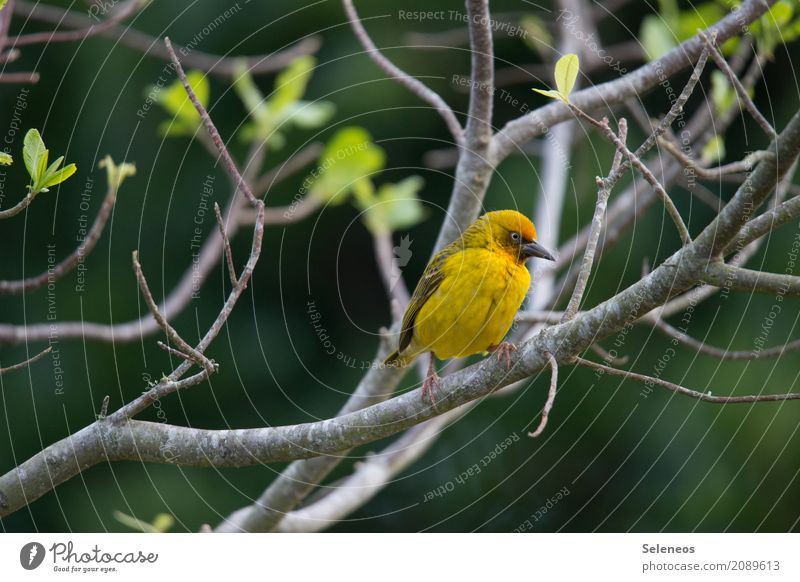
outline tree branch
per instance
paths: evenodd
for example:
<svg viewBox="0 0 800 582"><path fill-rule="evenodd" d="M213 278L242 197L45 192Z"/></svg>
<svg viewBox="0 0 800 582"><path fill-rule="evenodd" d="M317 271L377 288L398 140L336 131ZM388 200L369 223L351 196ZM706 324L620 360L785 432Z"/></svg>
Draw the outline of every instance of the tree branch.
<svg viewBox="0 0 800 582"><path fill-rule="evenodd" d="M580 109L589 112L623 103L630 98L644 93L658 84L665 78L673 75L698 58L703 49L703 40L698 36L694 36L670 51L660 58L618 79L597 85L571 94L570 99ZM508 123L492 138L491 153L491 162L497 165L513 151L517 150L525 143L553 126L570 118L570 111L562 102L552 102ZM707 34L716 35L717 42L721 43L740 33L743 25L751 23L766 12L776 0L747 0L735 11L730 13L708 29Z"/></svg>
<svg viewBox="0 0 800 582"><path fill-rule="evenodd" d="M351 26L356 36L368 55L382 70L424 101L430 104L440 114L458 146L464 146L464 132L453 111L443 98L420 81L399 68L380 52L366 31L356 11L352 0L343 0L343 5Z"/></svg>
<svg viewBox="0 0 800 582"><path fill-rule="evenodd" d="M715 396L708 392L699 392L662 379L610 367L577 357L575 362L579 365L613 375L642 382L649 386L654 385L662 387L679 394L706 402L718 404L752 403L757 402L780 402L800 399L800 393L770 394L765 394L738 396Z"/></svg>
<svg viewBox="0 0 800 582"><path fill-rule="evenodd" d="M116 200L118 187L110 183L107 192L99 211L91 228L79 246L59 263L38 275L20 280L12 280L0 281L0 294L18 294L32 292L48 284L49 281L58 279L71 271L92 252L102 234Z"/></svg>
<svg viewBox="0 0 800 582"><path fill-rule="evenodd" d="M2 375L28 367L39 360L52 351L52 347L48 347L32 357L28 358L28 359L13 365L6 367L0 367L0 375Z"/></svg>
<svg viewBox="0 0 800 582"><path fill-rule="evenodd" d="M180 45L174 45L177 51L181 53L185 64L225 78L235 78L238 74L238 68L243 63L251 74L256 75L272 73L284 69L287 65L300 56L314 53L319 49L321 42L318 36L309 36L287 49L263 55L229 57L207 53L194 49L190 50ZM86 28L95 24L92 19L74 11L69 11L55 6L17 0L14 7L14 12L31 19L74 28ZM169 61L170 57L160 38L126 27L115 25L99 34L147 55Z"/></svg>
<svg viewBox="0 0 800 582"><path fill-rule="evenodd" d="M470 39L471 69L471 82L470 97L464 144L460 154L446 217L441 228L434 251L434 253L460 236L462 231L477 218L492 175L493 167L489 160L489 149L492 137L492 117L494 86L494 54L488 0L466 0Z"/></svg>

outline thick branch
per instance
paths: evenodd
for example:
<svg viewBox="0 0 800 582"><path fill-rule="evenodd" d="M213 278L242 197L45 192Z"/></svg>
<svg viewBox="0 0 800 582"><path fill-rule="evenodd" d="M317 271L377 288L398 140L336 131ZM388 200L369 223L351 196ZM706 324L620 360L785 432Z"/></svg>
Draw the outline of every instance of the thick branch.
<svg viewBox="0 0 800 582"><path fill-rule="evenodd" d="M702 281L720 288L752 293L753 292L777 295L787 295L796 296L800 295L800 276L762 272L733 266L720 262L713 262L708 265L702 275Z"/></svg>
<svg viewBox="0 0 800 582"><path fill-rule="evenodd" d="M461 151L446 217L439 234L435 249L437 251L460 236L462 232L478 215L494 168L489 161L489 149L492 137L492 117L494 86L494 54L488 0L466 0L470 35L471 69L471 85L468 118L465 131L465 144Z"/></svg>

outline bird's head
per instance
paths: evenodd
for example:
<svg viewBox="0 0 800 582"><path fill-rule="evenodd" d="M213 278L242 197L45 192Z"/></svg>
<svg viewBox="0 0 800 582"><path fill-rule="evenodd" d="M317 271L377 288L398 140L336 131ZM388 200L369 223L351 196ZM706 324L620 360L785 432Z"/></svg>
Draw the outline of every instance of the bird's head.
<svg viewBox="0 0 800 582"><path fill-rule="evenodd" d="M482 224L484 236L488 238L488 242L495 251L506 253L515 261L522 263L531 258L539 258L552 261L555 259L551 252L538 243L536 230L531 220L519 212L512 210L502 210L485 213L477 222Z"/></svg>

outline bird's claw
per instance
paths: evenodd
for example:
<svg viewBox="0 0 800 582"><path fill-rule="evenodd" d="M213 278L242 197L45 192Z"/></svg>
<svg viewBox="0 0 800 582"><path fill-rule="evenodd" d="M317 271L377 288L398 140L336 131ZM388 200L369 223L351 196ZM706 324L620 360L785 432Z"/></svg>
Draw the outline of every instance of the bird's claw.
<svg viewBox="0 0 800 582"><path fill-rule="evenodd" d="M512 354L518 350L514 344L507 342L502 342L502 343L489 349L490 352L496 354L499 362L505 361L508 370L513 366L511 360Z"/></svg>
<svg viewBox="0 0 800 582"><path fill-rule="evenodd" d="M431 405L435 410L436 406L436 399L434 393L434 389L438 388L441 380L440 376L435 371L431 372L430 371L422 383L422 400L430 402Z"/></svg>

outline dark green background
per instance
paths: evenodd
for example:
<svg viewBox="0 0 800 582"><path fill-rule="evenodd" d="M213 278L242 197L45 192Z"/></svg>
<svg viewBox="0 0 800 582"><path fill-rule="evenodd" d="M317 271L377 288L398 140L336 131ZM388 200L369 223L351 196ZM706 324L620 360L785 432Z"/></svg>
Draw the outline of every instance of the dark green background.
<svg viewBox="0 0 800 582"><path fill-rule="evenodd" d="M784 531L797 528L800 509L799 403L715 406L657 391L644 398L641 385L607 377L597 381L592 371L563 368L558 398L545 436L535 441L524 436L544 401L548 378L540 377L511 397L485 401L443 434L428 453L335 531L512 531L563 488L571 492L534 524L534 531L722 531ZM60 280L56 293L58 319L125 322L144 312L130 264L130 252L138 247L152 288L159 298L174 285L191 262L190 238L204 179L216 175L214 199L222 203L229 197L228 179L200 145L185 138L161 139L156 128L167 116L156 107L141 121L135 114L165 63L98 37L83 43L24 48L23 57L6 70L37 69L43 78L32 88L22 127L39 127L50 151L78 164L78 174L58 190L41 196L26 214L0 223L0 278L35 274L46 268L46 245L55 244L59 258L73 249L85 178L94 177L91 218L101 203L106 181L96 162L106 154L136 162L138 175L124 184L112 220L87 264L87 291L75 294L75 272ZM361 361L373 357L376 329L389 323L390 315L368 235L350 204L330 208L288 228L270 227L254 281L209 354L222 365L214 379L161 403L170 423L208 428L245 427L299 423L331 416L346 399L362 374L324 353L306 313L306 302L313 300L337 349ZM301 3L289 2L250 3L196 47L202 51L240 55L272 52L320 29L323 43L307 97L332 99L338 110L330 127L319 133L293 130L284 149L268 155L269 168L311 139L326 139L341 125L364 125L388 154L388 168L376 182L397 181L412 174L424 175L428 220L411 230L413 258L404 271L410 284L416 281L431 251L452 184L450 173L425 169L422 155L450 138L438 116L378 70L357 45L338 2L328 0L269 25ZM94 467L1 522L4 531L126 531L111 515L114 509L148 520L161 511L176 515L176 530L196 531L205 522L213 525L260 493L282 465L220 471L118 462ZM59 341L67 389L56 396L51 361L1 379L0 470L4 472L50 443L93 421L104 394L110 395L112 409L145 390L145 373L156 378L172 368L155 335L135 343L114 345L80 340ZM694 388L728 394L786 390L797 384L797 355L752 363L724 363L679 347L664 376ZM587 301L595 303L638 278L644 256L656 264L677 247L673 228L656 204L597 266ZM751 350L775 298L738 295L709 301L693 317L690 334L733 349ZM594 176L608 170L611 150L594 134L576 145L571 174L577 196L569 194L562 227L562 241L590 219L595 195ZM468 73L469 52L459 49L393 49L385 53L414 75L422 76L460 112L466 109L466 95L453 90L449 77ZM224 2L173 3L157 0L134 23L138 29L186 42L230 5ZM514 207L531 214L539 188L538 158L511 157L500 167L486 199L486 209ZM793 65L797 48L779 49L755 98L780 128L799 103ZM363 16L391 15L366 22L379 47L403 46L407 32L449 30L453 22L400 22L396 10L428 9L430 3L416 1L399 4L359 2ZM210 323L222 303L224 271L218 268L174 324L190 340ZM670 342L644 325L631 331L623 352L631 356L630 368L650 374ZM212 113L223 136L231 136L244 118L244 109L225 81L212 78ZM27 296L0 296L2 323L45 322L47 290ZM426 492L452 481L514 432L522 437L479 473L447 494L423 504ZM790 224L774 236L750 264L782 272L798 224ZM600 29L606 42L628 40L650 8L634 2ZM739 119L727 136L728 161L767 144L751 120ZM771 346L797 336L797 299L787 299L767 342ZM6 171L5 208L25 193L20 133L11 150L18 162ZM711 212L675 187L673 197L695 233L712 218ZM519 65L539 59L522 41L498 35L497 57ZM0 84L1 132L5 132L20 87ZM269 205L288 204L301 184L303 173L268 194ZM45 346L0 345L0 361L6 366ZM507 88L531 108L545 102L529 88L551 82L545 79ZM643 100L653 116L668 108L662 92L655 90ZM498 126L519 113L498 98L495 119ZM250 244L246 230L234 242L235 256L242 262ZM533 10L527 3L492 2L497 12ZM241 161L247 146L233 139L230 148ZM272 75L256 80L266 93L272 88ZM460 2L441 2L442 9L464 11ZM698 92L690 103L690 112L706 97ZM331 479L345 475L352 463L344 463ZM609 80L614 72L602 72L593 81ZM26 24L23 31L46 30L38 24ZM210 215L202 226L206 233L214 226ZM11 33L20 31L22 19L16 18ZM382 448L377 442L357 453ZM673 80L679 91L686 76Z"/></svg>

